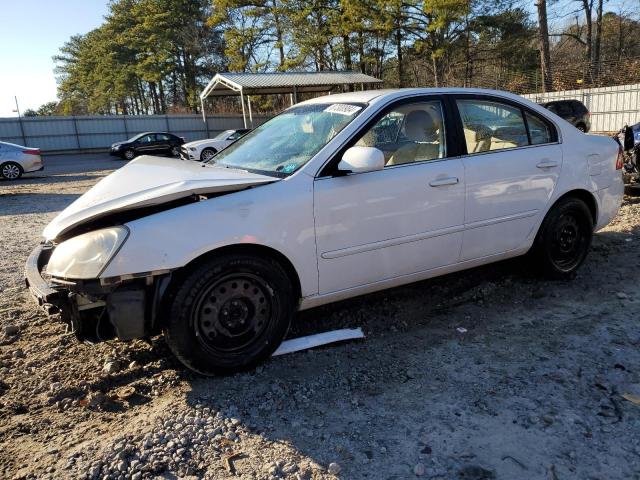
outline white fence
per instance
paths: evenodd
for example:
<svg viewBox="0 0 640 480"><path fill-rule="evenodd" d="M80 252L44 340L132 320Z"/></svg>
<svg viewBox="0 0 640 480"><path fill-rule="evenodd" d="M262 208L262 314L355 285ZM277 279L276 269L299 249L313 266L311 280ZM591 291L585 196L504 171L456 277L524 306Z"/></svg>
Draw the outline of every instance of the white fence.
<svg viewBox="0 0 640 480"><path fill-rule="evenodd" d="M542 103L556 100L573 99L581 101L591 111L592 132L611 132L619 130L626 124L630 125L640 122L640 84L632 84L612 87L591 88L580 90L573 90L543 93L527 94L522 96L537 103Z"/></svg>
<svg viewBox="0 0 640 480"><path fill-rule="evenodd" d="M2 141L40 148L45 153L80 150L103 150L108 148L112 143L130 138L138 133L149 131L158 131L169 132L182 137L189 141L211 137L226 129L243 128L243 120L241 115L220 115L208 116L205 123L200 115L166 115L132 116L116 115L118 116L60 116L9 118L0 118L0 140ZM253 125L258 126L270 117L253 115Z"/></svg>

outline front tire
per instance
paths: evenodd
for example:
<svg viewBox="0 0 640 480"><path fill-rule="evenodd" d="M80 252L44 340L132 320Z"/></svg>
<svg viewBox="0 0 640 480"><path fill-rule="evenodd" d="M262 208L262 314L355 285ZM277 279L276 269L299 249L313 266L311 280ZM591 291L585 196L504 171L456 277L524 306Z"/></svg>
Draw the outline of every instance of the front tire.
<svg viewBox="0 0 640 480"><path fill-rule="evenodd" d="M530 256L535 268L548 277L559 279L570 278L577 270L586 258L591 243L594 225L591 213L586 203L577 198L568 197L557 202L548 213L544 220L536 237Z"/></svg>
<svg viewBox="0 0 640 480"><path fill-rule="evenodd" d="M123 158L126 160L132 160L135 158L136 154L136 152L132 149L128 148L130 149L126 149L123 153Z"/></svg>
<svg viewBox="0 0 640 480"><path fill-rule="evenodd" d="M170 149L170 156L175 157L180 157L180 148L177 146L172 146Z"/></svg>
<svg viewBox="0 0 640 480"><path fill-rule="evenodd" d="M208 147L203 150L200 156L200 160L203 162L209 161L217 152L215 149Z"/></svg>
<svg viewBox="0 0 640 480"><path fill-rule="evenodd" d="M169 347L179 360L188 368L204 375L225 374L247 369L268 358L278 347L287 333L294 311L294 291L289 278L280 264L271 259L245 255L225 255L207 261L189 272L169 294L165 335Z"/></svg>
<svg viewBox="0 0 640 480"><path fill-rule="evenodd" d="M14 162L5 162L0 167L0 176L7 180L15 180L19 179L23 175L24 171L22 167L18 163Z"/></svg>

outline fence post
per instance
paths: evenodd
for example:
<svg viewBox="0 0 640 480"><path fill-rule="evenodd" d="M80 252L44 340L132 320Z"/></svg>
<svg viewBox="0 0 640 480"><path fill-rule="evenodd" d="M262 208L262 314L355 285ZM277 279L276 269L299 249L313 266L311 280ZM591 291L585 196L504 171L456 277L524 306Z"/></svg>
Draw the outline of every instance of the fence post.
<svg viewBox="0 0 640 480"><path fill-rule="evenodd" d="M23 144L23 145L28 146L26 140L26 138L22 120L21 115L18 115L18 120L20 128Z"/></svg>
<svg viewBox="0 0 640 480"><path fill-rule="evenodd" d="M165 114L165 120L167 131L167 133L171 133L169 132L171 131L169 122L168 115Z"/></svg>
<svg viewBox="0 0 640 480"><path fill-rule="evenodd" d="M205 122L206 137L209 138L210 138L210 131L208 122L208 118L206 116L204 124Z"/></svg>
<svg viewBox="0 0 640 480"><path fill-rule="evenodd" d="M123 116L124 126L125 136L127 140L129 137L129 133L127 123L127 116L125 115Z"/></svg>
<svg viewBox="0 0 640 480"><path fill-rule="evenodd" d="M77 148L79 149L81 148L80 143L78 130L77 123L77 118L75 115L72 117L73 123L75 136L76 140Z"/></svg>

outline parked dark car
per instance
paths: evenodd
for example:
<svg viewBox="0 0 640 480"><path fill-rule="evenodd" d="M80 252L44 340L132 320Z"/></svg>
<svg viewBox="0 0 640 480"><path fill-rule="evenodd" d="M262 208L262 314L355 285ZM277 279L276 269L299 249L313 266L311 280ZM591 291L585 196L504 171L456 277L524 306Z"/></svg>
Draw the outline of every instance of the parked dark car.
<svg viewBox="0 0 640 480"><path fill-rule="evenodd" d="M180 146L185 143L184 138L165 132L144 132L133 137L123 142L117 142L112 144L109 155L118 156L124 159L130 160L141 154L155 154L162 153L177 157L180 155Z"/></svg>
<svg viewBox="0 0 640 480"><path fill-rule="evenodd" d="M544 107L572 124L578 129L586 133L590 131L591 127L591 114L585 105L581 102L577 100L559 100L540 104Z"/></svg>

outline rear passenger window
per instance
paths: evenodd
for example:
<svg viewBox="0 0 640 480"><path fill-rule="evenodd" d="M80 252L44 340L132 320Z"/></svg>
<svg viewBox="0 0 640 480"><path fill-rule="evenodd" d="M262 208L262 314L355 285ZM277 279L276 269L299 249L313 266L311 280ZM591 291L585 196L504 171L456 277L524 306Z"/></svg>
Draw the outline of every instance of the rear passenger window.
<svg viewBox="0 0 640 480"><path fill-rule="evenodd" d="M530 135L532 145L536 145L548 143L552 142L552 134L549 125L538 117L530 114L527 111L525 114Z"/></svg>
<svg viewBox="0 0 640 480"><path fill-rule="evenodd" d="M504 104L491 101L479 100L462 100L458 99L457 104L461 116L468 153L474 153L511 148L528 145L528 139L526 127L520 109Z"/></svg>

